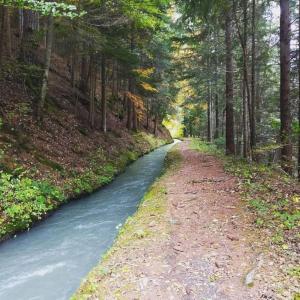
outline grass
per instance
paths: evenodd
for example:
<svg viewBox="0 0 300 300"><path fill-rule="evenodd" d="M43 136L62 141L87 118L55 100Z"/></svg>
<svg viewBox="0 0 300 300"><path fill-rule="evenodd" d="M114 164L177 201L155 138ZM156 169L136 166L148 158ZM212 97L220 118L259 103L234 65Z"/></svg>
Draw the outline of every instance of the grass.
<svg viewBox="0 0 300 300"><path fill-rule="evenodd" d="M132 248L144 249L154 238L164 239L169 233L169 229L166 220L167 203L166 202L166 190L163 181L164 178L177 169L181 161L181 156L178 150L174 149L169 152L165 161L164 173L161 178L155 182L144 197L137 212L133 216L129 218L121 229L112 248L105 254L104 254L100 263L86 278L77 292L71 299L73 300L98 299L105 299L109 295L113 295L114 299L122 299L122 295L127 291L135 289L134 284L124 280L118 280L118 286L113 290L109 290L107 284L112 278L120 277L129 278L130 274L130 265L117 263L119 258L124 259L128 250ZM148 226L153 220L157 225L159 230Z"/></svg>

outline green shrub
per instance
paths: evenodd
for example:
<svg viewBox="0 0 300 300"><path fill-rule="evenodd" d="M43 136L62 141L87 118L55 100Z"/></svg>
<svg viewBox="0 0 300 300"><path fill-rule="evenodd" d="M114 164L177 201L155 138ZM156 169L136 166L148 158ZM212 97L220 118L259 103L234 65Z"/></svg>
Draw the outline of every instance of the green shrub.
<svg viewBox="0 0 300 300"><path fill-rule="evenodd" d="M19 176L15 177L10 174L1 172L0 175L0 202L3 216L0 221L1 225L0 237L15 231L27 229L31 225L33 221L41 219L43 215L57 206L64 200L64 195L59 189L44 181L38 181L25 177Z"/></svg>

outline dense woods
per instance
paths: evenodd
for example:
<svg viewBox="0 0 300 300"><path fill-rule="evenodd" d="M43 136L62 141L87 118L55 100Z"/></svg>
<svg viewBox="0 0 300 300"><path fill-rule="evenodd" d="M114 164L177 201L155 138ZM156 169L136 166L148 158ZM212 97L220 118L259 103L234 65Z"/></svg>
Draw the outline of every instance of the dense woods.
<svg viewBox="0 0 300 300"><path fill-rule="evenodd" d="M80 112L76 111L79 101L88 106L90 128L95 128L97 119L101 119L101 126L97 129L107 132L107 104L114 106L114 113L119 115L119 119L126 119L127 129L138 130L141 126L141 122L144 117L153 122L146 124L156 131L157 122L161 123L169 104L168 92L160 82L168 67L170 39L166 33L169 19L166 15L167 1L158 1L141 3L137 1L119 1L81 2L74 6L62 3L30 1L19 4L13 1L1 7L1 65L5 72L9 60L28 66L36 66L35 71L40 73L34 110L39 123L43 119L47 97L49 71L56 69L56 72L66 72L70 86L73 90L73 103L75 112L80 116ZM61 66L55 62L59 57ZM164 97L165 101L160 101L158 97Z"/></svg>
<svg viewBox="0 0 300 300"><path fill-rule="evenodd" d="M178 55L177 59L179 74L184 83L182 88L186 89L185 98L183 104L185 131L186 135L201 136L220 145L225 145L227 153L247 158L250 161L254 160L277 164L281 156L281 166L286 172L296 175L296 165L299 143L299 119L298 115L299 99L299 42L299 4L295 1L242 1L182 1L180 8L181 17L177 22L182 33L178 37Z"/></svg>
<svg viewBox="0 0 300 300"><path fill-rule="evenodd" d="M126 222L119 237L123 251L112 268L97 269L79 290L78 299L100 298L105 289L111 297L111 288L101 288L101 280L112 280L113 289L131 279L119 259L139 268L135 282L141 291L158 282L161 290L155 291L160 298L171 299L203 298L225 299L232 291L233 299L275 299L273 295L281 294L280 299L299 299L299 288L300 163L300 0L80 0L76 1L0 0L0 242L26 230L72 199L92 200L88 196L110 182L122 172L120 188L113 185L104 190L104 200L96 193L85 216L83 204L72 216L66 239L61 235L61 243L67 247L62 249L53 236L49 257L59 259L61 252L67 253L99 239L94 232L105 227L110 235L118 232L124 220L115 220L120 212L126 218L134 212L142 196L162 170L166 172L145 197L138 214ZM26 264L21 264L26 270L15 272L8 260L8 281L0 282L0 299L6 293L22 293L24 283L53 272L60 268L68 271L64 264L42 266L31 272ZM173 143L138 161L127 173L127 165L155 149ZM141 268L158 268L147 279ZM151 253L140 252L145 236ZM257 271L262 271L257 286L251 289ZM103 236L103 242L107 248L112 236ZM109 263L116 253L114 249L106 258ZM114 275L120 265L123 278ZM117 289L117 299L127 293ZM89 258L79 251L78 257ZM156 264L148 263L156 257ZM130 299L141 299L135 294ZM133 255L132 264L128 256ZM167 153L178 142L177 146Z"/></svg>
<svg viewBox="0 0 300 300"><path fill-rule="evenodd" d="M1 7L1 46L0 59L3 70L7 70L8 61L24 65L37 67L26 68L31 77L36 77L33 110L37 121L42 122L47 98L49 69L61 73L63 67L71 89L75 116L82 117L77 105L82 102L88 110L88 121L91 128L107 132L107 106L113 111L129 130L137 131L141 126L150 127L154 133L167 114L172 115L179 104L182 110L185 135L206 137L208 141L224 145L227 154L233 154L252 160L260 160L271 163L281 161L282 168L288 173L296 175L296 164L299 146L299 29L299 4L295 1L228 1L224 3L220 1L124 1L77 2L75 6L65 3L31 1L18 3L4 1Z"/></svg>

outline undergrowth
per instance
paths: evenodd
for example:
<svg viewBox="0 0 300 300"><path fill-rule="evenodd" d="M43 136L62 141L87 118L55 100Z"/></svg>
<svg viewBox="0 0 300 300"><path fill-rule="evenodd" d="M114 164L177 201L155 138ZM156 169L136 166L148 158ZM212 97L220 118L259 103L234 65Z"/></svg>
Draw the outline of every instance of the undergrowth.
<svg viewBox="0 0 300 300"><path fill-rule="evenodd" d="M191 140L191 148L202 152L217 156L226 162L224 165L225 171L239 178L239 182L242 198L246 201L247 205L255 214L255 226L267 228L272 232L272 243L280 246L282 250L296 249L300 241L300 205L299 184L292 178L267 165L254 162L250 163L244 160L233 157L227 157L213 144L207 143L198 139Z"/></svg>
<svg viewBox="0 0 300 300"><path fill-rule="evenodd" d="M111 182L116 175L124 170L129 163L136 160L140 156L167 142L144 133L135 135L135 143L131 150L124 147L111 157L109 153L104 152L100 149L93 153L87 158L88 166L79 172L71 169L67 170L59 164L49 159L43 153L37 152L32 153L39 163L49 168L51 172L60 174L62 180L58 181L52 180L40 180L35 177L39 169L34 167L26 170L21 165L17 165L9 160L9 156L5 155L5 145L0 143L0 241L20 231L28 230L33 223L44 218L52 211L71 198L76 198L89 193ZM0 137L1 131L2 121L0 117Z"/></svg>

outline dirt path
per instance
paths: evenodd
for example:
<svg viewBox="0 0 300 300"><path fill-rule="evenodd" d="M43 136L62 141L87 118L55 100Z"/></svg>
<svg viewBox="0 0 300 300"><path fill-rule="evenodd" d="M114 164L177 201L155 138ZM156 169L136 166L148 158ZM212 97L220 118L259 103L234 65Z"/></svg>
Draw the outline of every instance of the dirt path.
<svg viewBox="0 0 300 300"><path fill-rule="evenodd" d="M180 147L183 158L182 168L175 174L167 179L166 183L168 192L168 198L169 212L173 220L170 241L164 251L166 254L165 261L169 267L163 274L165 284L148 286L144 294L146 299L264 299L271 298L271 292L266 292L266 288L256 284L254 288L250 288L245 285L245 277L252 269L259 268L264 256L257 251L249 229L251 220L247 219L239 198L235 191L236 185L235 179L224 173L223 168L219 162L212 156L204 155L188 149L187 144L183 143ZM155 297L150 293L155 290Z"/></svg>
<svg viewBox="0 0 300 300"><path fill-rule="evenodd" d="M168 212L170 216L171 232L169 240L163 245L152 245L151 249L145 249L144 257L151 257L152 265L143 264L138 267L137 274L143 273L141 285L141 299L271 299L271 292L265 292L266 288L256 284L252 289L244 285L246 275L253 269L259 266L262 255L256 250L249 232L249 222L240 204L239 198L235 191L236 184L235 179L224 173L222 166L214 157L202 154L189 150L186 143L181 143L180 148L183 158L182 166L177 173L167 178L165 184L167 188ZM127 299L134 299L134 296L129 293Z"/></svg>
<svg viewBox="0 0 300 300"><path fill-rule="evenodd" d="M107 292L103 299L147 299L151 300L162 299L195 299L199 300L218 299L242 300L255 299L289 299L275 297L274 285L269 282L275 267L269 253L263 249L263 239L254 228L252 218L236 191L237 183L235 179L224 172L221 164L214 156L205 155L189 149L185 141L178 146L183 159L181 166L177 171L163 178L163 184L166 189L167 210L163 221L153 221L148 226L157 232L164 232L164 228L168 226L168 235L149 239L147 245L143 242L134 243L130 246L125 248L111 260L110 266L118 266L120 271L112 272L110 278L103 283ZM255 278L253 287L249 287L245 283L246 278L252 286L251 277ZM119 289L117 296L115 291ZM88 299L99 299L92 297Z"/></svg>

